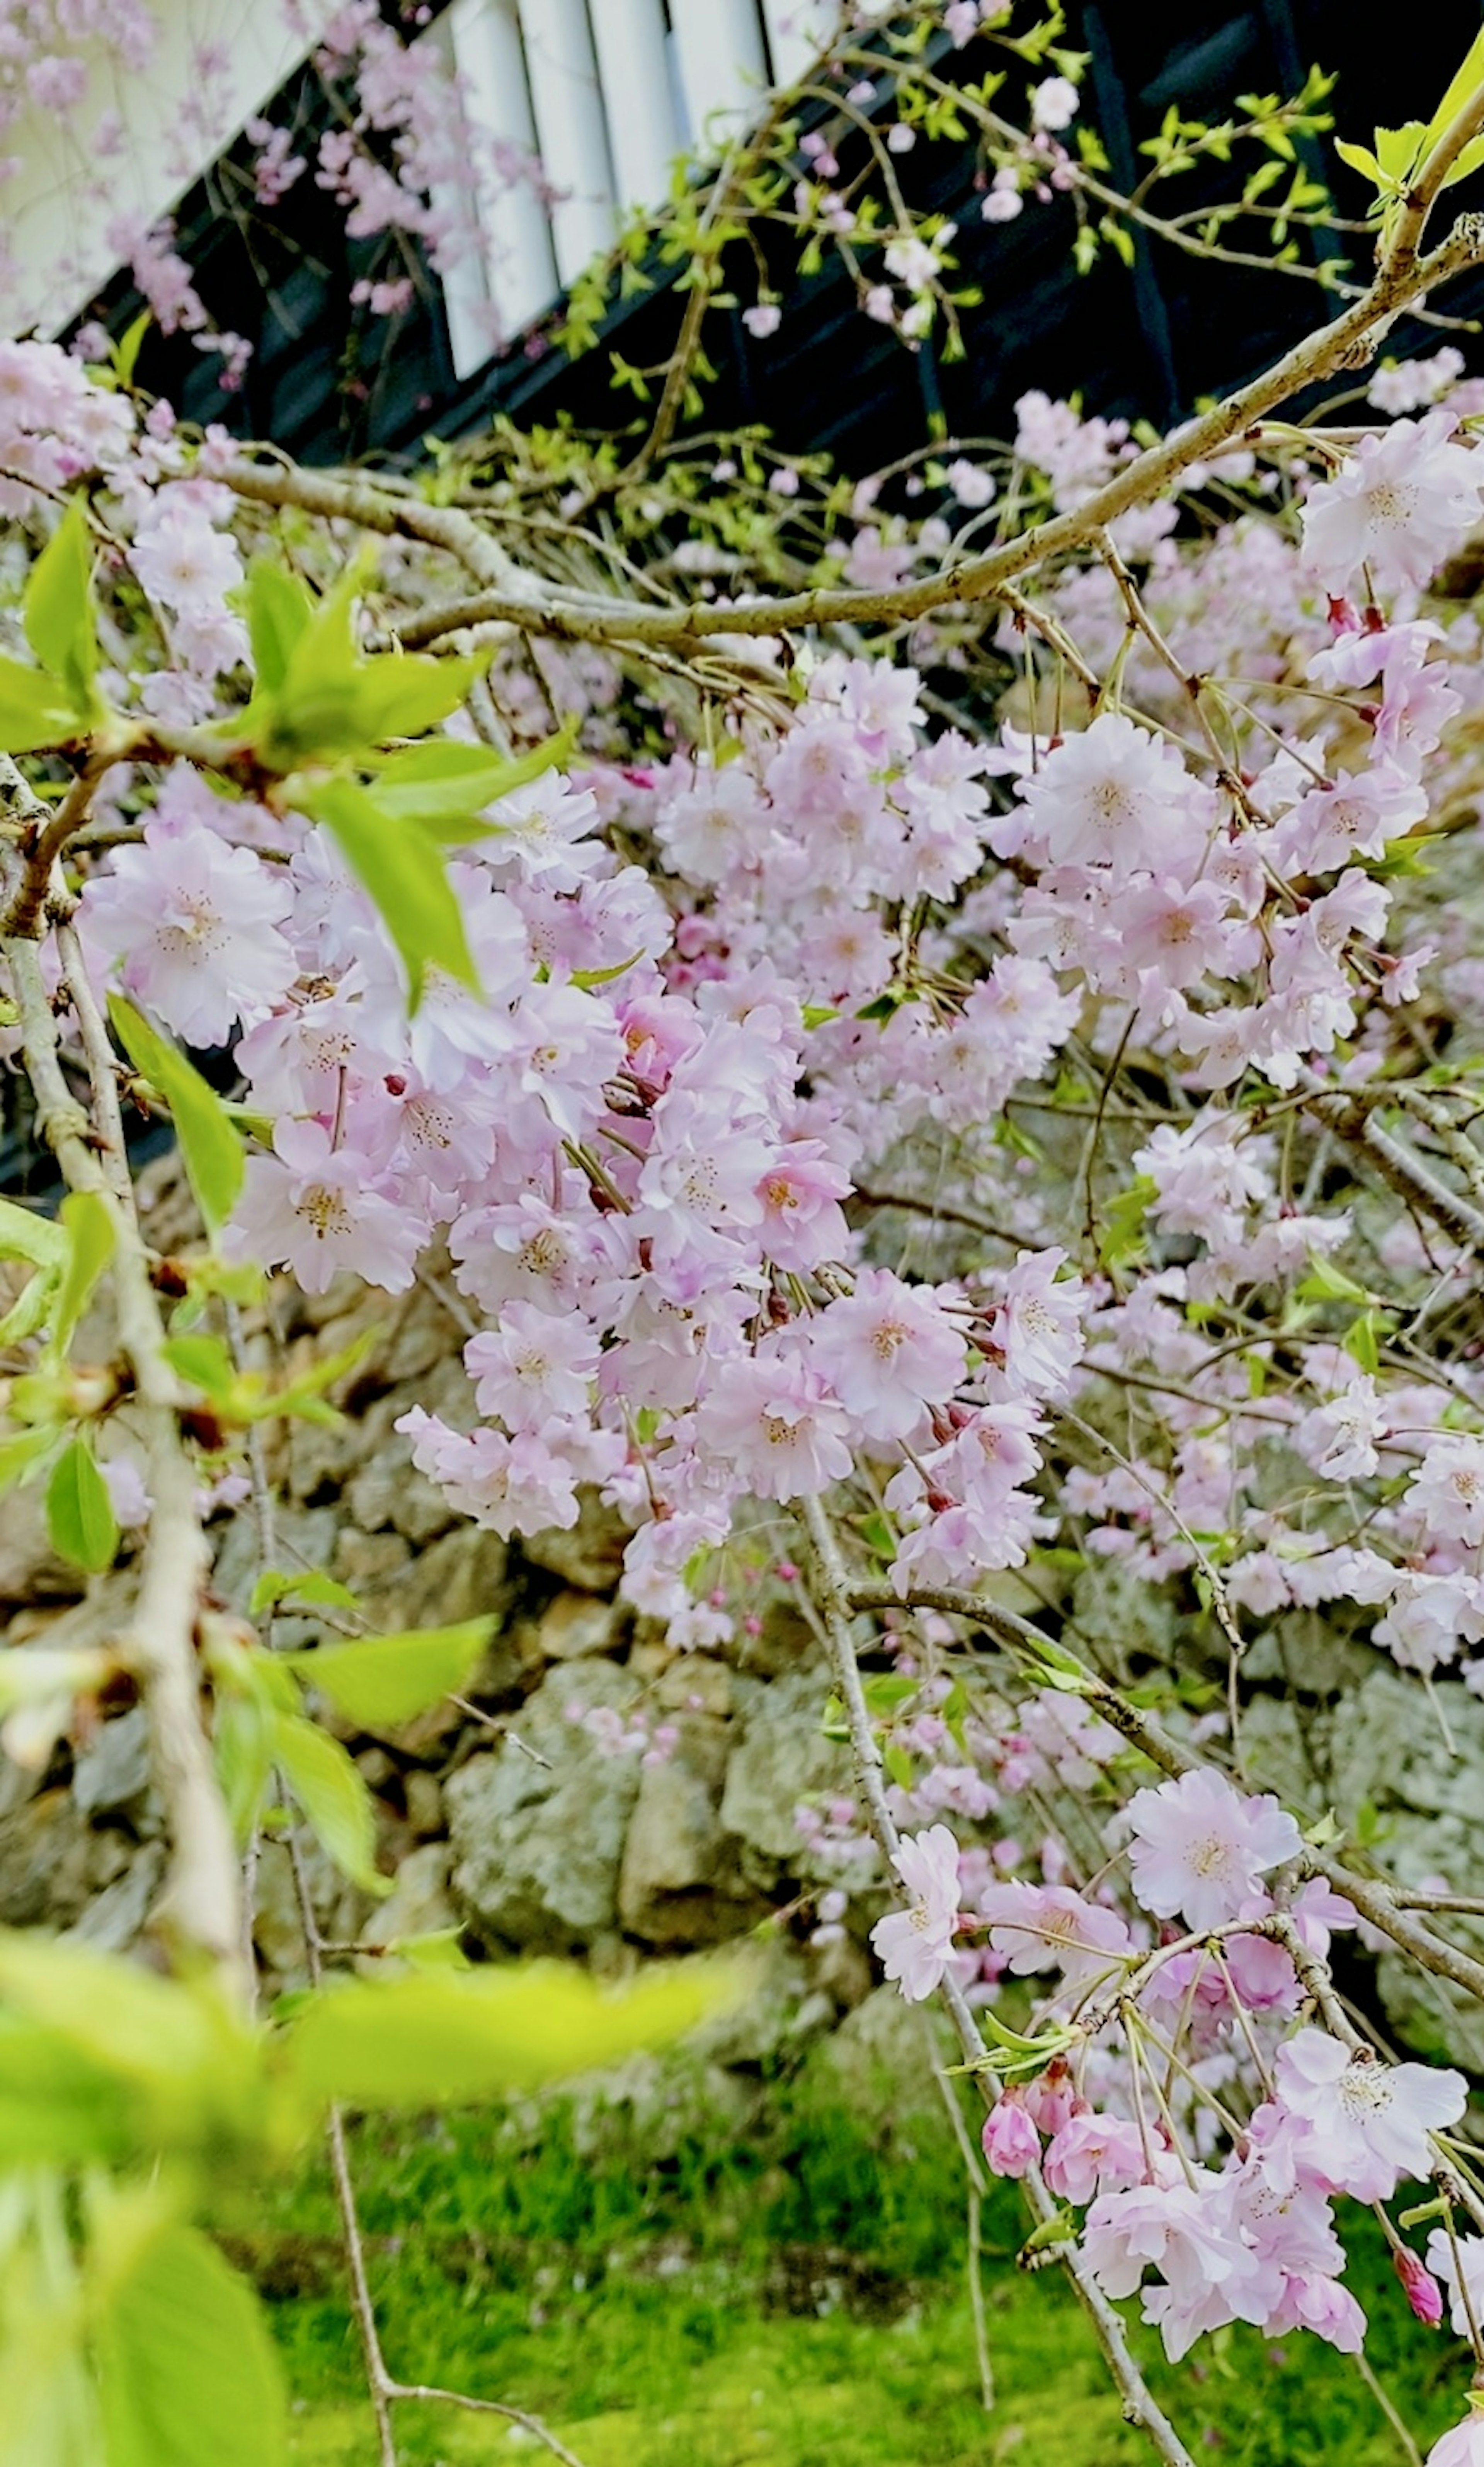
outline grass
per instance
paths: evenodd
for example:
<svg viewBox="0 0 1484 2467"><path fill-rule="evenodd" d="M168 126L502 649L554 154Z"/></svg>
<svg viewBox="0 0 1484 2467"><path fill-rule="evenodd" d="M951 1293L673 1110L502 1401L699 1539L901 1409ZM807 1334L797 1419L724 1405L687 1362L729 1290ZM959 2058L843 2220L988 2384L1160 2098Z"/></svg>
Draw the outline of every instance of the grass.
<svg viewBox="0 0 1484 2467"><path fill-rule="evenodd" d="M412 2128L360 2127L352 2143L383 2341L393 2371L510 2402L544 2417L592 2467L1119 2467L1150 2455L1122 2420L1093 2343L1058 2272L1024 2274L1013 2261L1025 2226L1013 2189L1000 2186L985 2208L983 2279L999 2403L982 2410L965 2272L961 2167L940 2116L874 2122L811 2097L782 2087L747 2132L676 2129L662 2156L621 2112L596 2124L591 2110L549 2109L538 2124L470 2113ZM1244 2330L1221 2334L1174 2374L1141 2329L1135 2343L1195 2456L1244 2467L1400 2467L1406 2455L1351 2364L1307 2338L1272 2343ZM297 2467L371 2467L375 2456L326 2171L317 2164L223 2229L265 2294L294 2395L292 2455ZM1377 2234L1357 2240L1350 2275L1373 2321L1372 2360L1422 2450L1461 2411L1468 2372L1460 2349L1412 2325ZM511 2460L529 2446L500 2420L408 2406L397 2416L406 2467Z"/></svg>

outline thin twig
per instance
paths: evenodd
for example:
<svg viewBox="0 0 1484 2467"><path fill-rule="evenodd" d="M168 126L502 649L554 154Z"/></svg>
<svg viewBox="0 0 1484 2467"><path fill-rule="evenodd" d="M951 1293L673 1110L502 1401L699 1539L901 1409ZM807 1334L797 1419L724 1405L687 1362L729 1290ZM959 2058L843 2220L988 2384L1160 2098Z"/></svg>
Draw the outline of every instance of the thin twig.
<svg viewBox="0 0 1484 2467"><path fill-rule="evenodd" d="M827 1638L835 1679L845 1709L857 1787L888 1867L900 1842L887 1798L880 1751L865 1698L850 1626L850 1588L839 1549L818 1499L800 1502L814 1550L818 1606ZM1144 2431L1166 2467L1195 2467L1192 2458L1148 2388L1129 2349L1123 2321L1097 2285L1077 2245L1060 2242L1056 2251L1093 2329L1121 2397L1125 2418ZM983 2069L988 2050L957 1982L945 1978L940 1991L967 2062ZM1038 2169L1032 2166L1023 2180L1027 2202L1039 2226L1051 2223L1058 2207ZM985 2070L977 2071L988 2104L993 2096Z"/></svg>

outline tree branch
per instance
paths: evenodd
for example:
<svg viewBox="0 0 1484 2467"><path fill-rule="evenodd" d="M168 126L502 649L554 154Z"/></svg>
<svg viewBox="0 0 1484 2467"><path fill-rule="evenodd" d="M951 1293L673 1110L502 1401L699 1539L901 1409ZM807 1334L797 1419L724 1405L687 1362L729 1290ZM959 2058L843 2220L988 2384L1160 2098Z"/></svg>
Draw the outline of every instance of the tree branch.
<svg viewBox="0 0 1484 2467"><path fill-rule="evenodd" d="M39 1127L71 1189L96 1195L109 1213L115 1239L112 1272L121 1344L132 1369L146 1437L151 1510L137 1594L119 1652L140 1680L148 1714L155 1777L167 1812L171 1860L159 1915L189 1952L211 1958L236 1997L244 1994L236 1852L203 1719L193 1627L210 1559L195 1504L196 1479L182 1440L176 1413L182 1394L163 1352L166 1335L131 1196L125 1205L94 1146L88 1117L71 1095L61 1067L55 1022L34 940L15 937L0 944L10 968L26 1062L36 1101ZM108 1097L99 1097L105 1143L112 1129Z"/></svg>
<svg viewBox="0 0 1484 2467"><path fill-rule="evenodd" d="M828 1641L835 1680L845 1709L857 1787L868 1814L872 1831L888 1867L900 1841L886 1795L880 1753L863 1691L850 1623L853 1596L837 1543L818 1499L799 1502L814 1549L818 1600ZM1150 2391L1129 2349L1124 2323L1094 2280L1079 2249L1069 2241L1055 2249L1093 2329L1122 2400L1125 2419L1143 2430L1165 2467L1195 2467L1189 2454ZM983 2068L988 2049L957 1983L948 1978L940 1990L967 2062ZM1038 2169L1032 2166L1023 2180L1027 2202L1039 2226L1057 2217L1057 2206ZM976 2071L987 2104L994 2103L986 2071Z"/></svg>

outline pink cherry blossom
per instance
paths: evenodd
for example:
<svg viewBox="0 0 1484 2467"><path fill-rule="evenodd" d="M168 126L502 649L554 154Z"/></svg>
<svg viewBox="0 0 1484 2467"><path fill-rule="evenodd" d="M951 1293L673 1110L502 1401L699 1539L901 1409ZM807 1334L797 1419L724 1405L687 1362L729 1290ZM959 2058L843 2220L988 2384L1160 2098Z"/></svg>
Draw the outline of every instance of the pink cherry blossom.
<svg viewBox="0 0 1484 2467"><path fill-rule="evenodd" d="M1426 582L1436 566L1463 540L1478 518L1481 471L1471 449L1451 441L1454 423L1450 411L1429 411L1422 420L1399 419L1382 434L1362 438L1350 461L1336 478L1312 487L1304 511L1304 556L1309 569L1332 595L1344 595L1365 568L1375 591Z"/></svg>
<svg viewBox="0 0 1484 2467"><path fill-rule="evenodd" d="M281 927L293 908L289 885L247 849L233 847L212 831L195 827L168 831L151 823L141 845L115 849L110 872L87 883L79 919L88 946L105 963L116 963L123 989L153 1010L187 1042L199 1048L224 1044L237 1022L257 1020L284 998L300 970Z"/></svg>
<svg viewBox="0 0 1484 2467"><path fill-rule="evenodd" d="M1279 2048L1276 2061L1277 2094L1283 2112L1295 2122L1292 2145L1295 2158L1338 2192L1348 2192L1364 2201L1389 2201L1402 2178L1427 2178L1434 2161L1428 2135L1456 2124L1464 2110L1468 2085L1457 2071L1409 2063L1391 2066L1352 2054L1322 2030L1305 2027Z"/></svg>
<svg viewBox="0 0 1484 2467"><path fill-rule="evenodd" d="M867 1438L883 1440L906 1437L922 1422L925 1406L945 1402L964 1373L964 1339L937 1300L927 1289L911 1287L887 1269L866 1269L858 1274L852 1295L831 1302L813 1324L811 1352L837 1397Z"/></svg>
<svg viewBox="0 0 1484 2467"><path fill-rule="evenodd" d="M800 1360L775 1355L762 1360L738 1359L718 1367L698 1409L697 1431L708 1449L731 1464L736 1478L758 1497L783 1501L815 1495L850 1472L852 1460L846 1440L847 1419L820 1376Z"/></svg>
<svg viewBox="0 0 1484 2467"><path fill-rule="evenodd" d="M889 1912L872 1927L870 1940L888 1980L897 1983L908 2001L921 2002L933 1993L950 1967L958 1908L958 1846L947 1826L935 1825L923 1832L903 1838L892 1854L892 1863L910 1898L909 1910Z"/></svg>
<svg viewBox="0 0 1484 2467"><path fill-rule="evenodd" d="M1204 793L1187 773L1179 754L1117 713L1105 713L1051 751L1038 774L1018 783L1028 811L1028 828L1048 864L1106 867L1120 880L1141 870L1166 872L1195 863L1212 824Z"/></svg>
<svg viewBox="0 0 1484 2467"><path fill-rule="evenodd" d="M473 1336L464 1347L464 1363L475 1383L476 1401L483 1413L503 1419L511 1429L539 1428L554 1417L570 1419L587 1414L590 1382L598 1368L599 1350L593 1327L577 1314L558 1317L534 1305L513 1301L505 1305L498 1328Z"/></svg>
<svg viewBox="0 0 1484 2467"><path fill-rule="evenodd" d="M1425 2467L1484 2467L1484 2410L1472 2397L1470 2413L1464 2421L1444 2433L1428 2452Z"/></svg>
<svg viewBox="0 0 1484 2467"><path fill-rule="evenodd" d="M1257 1891L1262 1874L1299 1855L1304 1845L1296 1824L1270 1795L1244 1797L1218 1774L1203 1769L1137 1792L1130 1804L1133 1887L1141 1905L1162 1918L1181 1913L1193 1931L1216 1927L1242 1914L1244 1904Z"/></svg>
<svg viewBox="0 0 1484 2467"><path fill-rule="evenodd" d="M329 1131L317 1120L284 1120L275 1129L274 1155L249 1157L243 1192L222 1241L229 1256L286 1264L307 1293L325 1293L337 1274L348 1271L389 1292L403 1292L413 1281L416 1260L428 1235L427 1223L387 1191L366 1156L350 1148L334 1149Z"/></svg>

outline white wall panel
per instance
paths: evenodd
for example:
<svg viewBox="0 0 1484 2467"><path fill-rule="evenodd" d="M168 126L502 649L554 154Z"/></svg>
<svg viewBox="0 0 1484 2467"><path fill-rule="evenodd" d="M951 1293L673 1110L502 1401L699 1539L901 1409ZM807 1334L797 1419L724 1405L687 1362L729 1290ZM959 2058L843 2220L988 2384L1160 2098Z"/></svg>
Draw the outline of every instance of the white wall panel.
<svg viewBox="0 0 1484 2467"><path fill-rule="evenodd" d="M570 282L592 258L608 246L614 236L614 188L605 115L586 0L520 0L520 17L532 112L544 171L552 188L564 192L551 209L553 246L561 282Z"/></svg>
<svg viewBox="0 0 1484 2467"><path fill-rule="evenodd" d="M837 0L762 0L776 80L780 83L790 83L811 66L841 20L841 10Z"/></svg>
<svg viewBox="0 0 1484 2467"><path fill-rule="evenodd" d="M154 8L160 39L149 66L130 73L100 55L93 61L83 101L66 115L32 105L5 129L3 151L19 165L5 190L5 215L14 234L15 263L0 307L0 332L16 333L36 323L45 333L63 328L116 269L120 253L105 237L115 218L135 217L148 225L164 215L286 79L332 13L333 0L299 0L297 33L282 7L260 0L165 0ZM104 160L90 156L90 136L103 109L118 111L121 147ZM200 45L212 48L220 71L204 89L195 56Z"/></svg>
<svg viewBox="0 0 1484 2467"><path fill-rule="evenodd" d="M605 106L618 207L658 202L667 191L671 160L684 147L672 84L672 66L663 0L591 0L591 16Z"/></svg>
<svg viewBox="0 0 1484 2467"><path fill-rule="evenodd" d="M755 115L768 81L768 66L759 0L668 0L686 123L686 137L691 146L716 151Z"/></svg>
<svg viewBox="0 0 1484 2467"><path fill-rule="evenodd" d="M444 277L445 300L456 373L462 377L483 363L498 342L517 332L549 306L560 288L550 220L533 185L518 180L492 192L486 217L489 227L483 260L466 255ZM464 109L476 128L535 155L537 136L527 79L517 0L456 0L438 28L461 77Z"/></svg>

